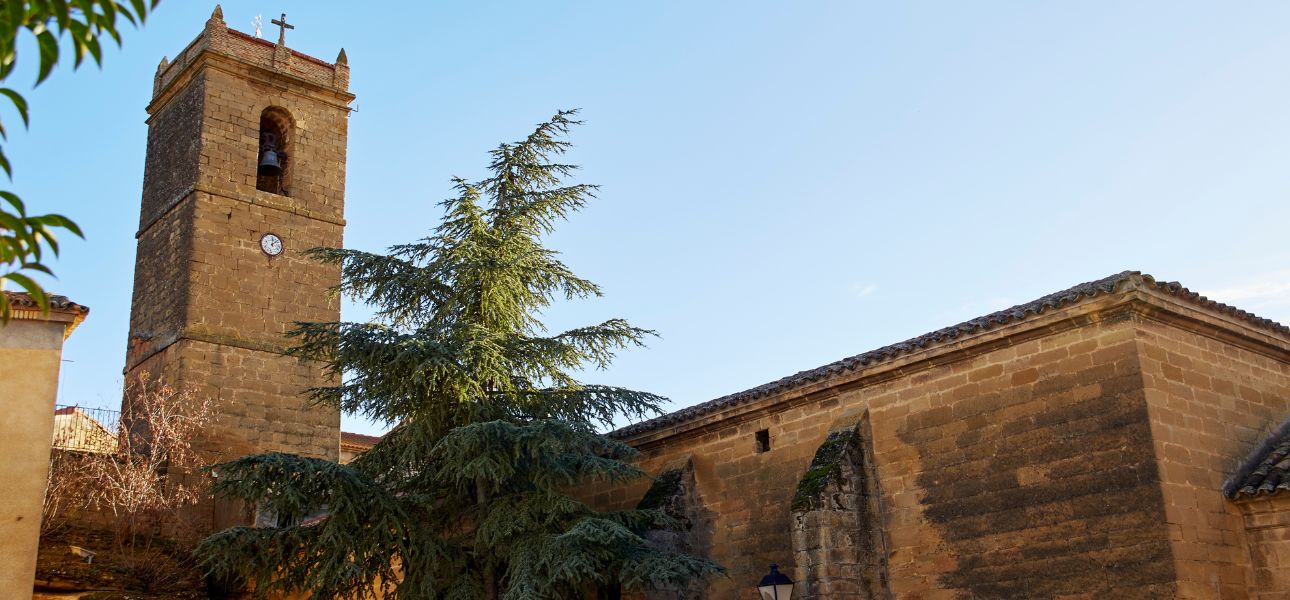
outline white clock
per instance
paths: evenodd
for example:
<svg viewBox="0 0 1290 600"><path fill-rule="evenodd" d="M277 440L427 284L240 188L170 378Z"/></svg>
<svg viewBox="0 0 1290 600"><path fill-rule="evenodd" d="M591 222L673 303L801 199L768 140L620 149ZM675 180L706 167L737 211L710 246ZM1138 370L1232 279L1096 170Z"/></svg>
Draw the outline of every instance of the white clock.
<svg viewBox="0 0 1290 600"><path fill-rule="evenodd" d="M263 252L270 257L277 256L283 251L283 242L278 236L272 233L267 233L260 239L260 245Z"/></svg>

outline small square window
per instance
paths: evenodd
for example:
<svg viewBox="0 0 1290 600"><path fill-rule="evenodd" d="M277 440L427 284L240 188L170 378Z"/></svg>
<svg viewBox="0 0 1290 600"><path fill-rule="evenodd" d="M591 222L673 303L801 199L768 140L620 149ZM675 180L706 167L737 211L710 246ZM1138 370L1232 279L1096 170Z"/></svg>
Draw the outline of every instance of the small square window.
<svg viewBox="0 0 1290 600"><path fill-rule="evenodd" d="M769 432L766 428L755 433L756 449L758 453L768 452L770 449L770 439Z"/></svg>

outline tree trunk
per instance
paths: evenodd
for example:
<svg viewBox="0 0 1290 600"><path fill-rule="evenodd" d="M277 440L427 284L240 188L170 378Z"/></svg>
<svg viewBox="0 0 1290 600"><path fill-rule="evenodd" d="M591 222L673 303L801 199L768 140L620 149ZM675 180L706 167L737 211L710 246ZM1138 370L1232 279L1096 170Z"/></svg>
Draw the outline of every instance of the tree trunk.
<svg viewBox="0 0 1290 600"><path fill-rule="evenodd" d="M617 582L611 582L597 587L597 600L621 600L621 585Z"/></svg>
<svg viewBox="0 0 1290 600"><path fill-rule="evenodd" d="M485 550L475 548L482 565L482 583L485 600L495 600L499 599L495 566L492 556L485 554ZM488 495L482 478L476 478L476 500L478 505L482 507L488 503Z"/></svg>

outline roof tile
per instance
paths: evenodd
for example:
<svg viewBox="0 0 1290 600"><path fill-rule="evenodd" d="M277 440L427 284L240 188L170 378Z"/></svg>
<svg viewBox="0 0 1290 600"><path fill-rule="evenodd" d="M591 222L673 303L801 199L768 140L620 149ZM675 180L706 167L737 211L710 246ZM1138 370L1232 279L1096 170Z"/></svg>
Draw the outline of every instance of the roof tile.
<svg viewBox="0 0 1290 600"><path fill-rule="evenodd" d="M1230 498L1254 497L1265 494L1273 494L1290 488L1290 477L1286 477L1290 470L1290 419L1251 453L1237 473L1224 487L1224 493Z"/></svg>

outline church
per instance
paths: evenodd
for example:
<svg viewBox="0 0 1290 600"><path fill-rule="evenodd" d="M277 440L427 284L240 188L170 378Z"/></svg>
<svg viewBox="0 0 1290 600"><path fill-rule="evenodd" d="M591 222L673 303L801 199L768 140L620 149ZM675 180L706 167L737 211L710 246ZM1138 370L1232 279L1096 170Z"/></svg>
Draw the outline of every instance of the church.
<svg viewBox="0 0 1290 600"><path fill-rule="evenodd" d="M642 466L654 477L622 488L587 490L587 496L602 508L662 507L686 525L673 542L726 566L728 574L686 597L756 599L756 583L773 563L795 581L795 598L1290 598L1290 429L1281 426L1290 413L1290 329L1137 272L1126 272L621 429L609 434L642 450ZM128 378L148 372L221 401L222 413L201 445L212 461L272 450L336 460L351 457L376 440L341 435L339 413L312 405L300 392L330 381L324 366L287 355L286 333L296 321L338 321L339 304L327 291L341 280L338 268L309 261L300 250L343 245L347 122L353 100L344 50L331 63L229 28L218 7L196 40L157 68L151 104L126 370ZM234 512L215 506L209 517L215 527L237 521Z"/></svg>
<svg viewBox="0 0 1290 600"><path fill-rule="evenodd" d="M1290 410L1290 329L1138 272L1125 272L618 430L611 435L638 448L654 481L597 493L598 505L630 508L645 498L689 524L685 546L707 553L730 570L730 580L714 581L707 597L733 597L775 562L794 578L801 598L1290 598L1290 493L1290 427L1281 426Z"/></svg>

